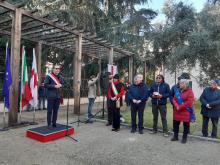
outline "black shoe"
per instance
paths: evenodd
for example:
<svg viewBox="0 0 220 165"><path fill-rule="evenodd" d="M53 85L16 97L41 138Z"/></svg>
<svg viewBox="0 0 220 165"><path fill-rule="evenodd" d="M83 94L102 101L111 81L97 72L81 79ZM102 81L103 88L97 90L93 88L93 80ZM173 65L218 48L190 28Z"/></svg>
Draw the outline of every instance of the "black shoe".
<svg viewBox="0 0 220 165"><path fill-rule="evenodd" d="M52 130L53 128L50 124L49 126L48 124L47 129Z"/></svg>
<svg viewBox="0 0 220 165"><path fill-rule="evenodd" d="M208 137L208 135L203 134L202 136L204 137Z"/></svg>
<svg viewBox="0 0 220 165"><path fill-rule="evenodd" d="M143 134L143 130L139 130L139 134Z"/></svg>
<svg viewBox="0 0 220 165"><path fill-rule="evenodd" d="M171 141L178 141L179 140L178 137L174 137L174 135L171 139Z"/></svg>
<svg viewBox="0 0 220 165"><path fill-rule="evenodd" d="M181 141L182 144L185 144L187 142L187 138L183 138Z"/></svg>
<svg viewBox="0 0 220 165"><path fill-rule="evenodd" d="M120 129L119 128L117 129L113 128L112 131L118 132Z"/></svg>
<svg viewBox="0 0 220 165"><path fill-rule="evenodd" d="M131 129L131 133L135 133L136 131L136 129Z"/></svg>
<svg viewBox="0 0 220 165"><path fill-rule="evenodd" d="M106 126L108 126L113 125L111 123L107 123Z"/></svg>
<svg viewBox="0 0 220 165"><path fill-rule="evenodd" d="M91 120L87 120L86 123L88 123L92 124L94 122Z"/></svg>
<svg viewBox="0 0 220 165"><path fill-rule="evenodd" d="M43 108L43 110L46 110L46 108Z"/></svg>
<svg viewBox="0 0 220 165"><path fill-rule="evenodd" d="M153 130L149 133L152 134L156 134L158 132L155 130Z"/></svg>
<svg viewBox="0 0 220 165"><path fill-rule="evenodd" d="M54 127L57 127L57 125L55 124L51 125Z"/></svg>

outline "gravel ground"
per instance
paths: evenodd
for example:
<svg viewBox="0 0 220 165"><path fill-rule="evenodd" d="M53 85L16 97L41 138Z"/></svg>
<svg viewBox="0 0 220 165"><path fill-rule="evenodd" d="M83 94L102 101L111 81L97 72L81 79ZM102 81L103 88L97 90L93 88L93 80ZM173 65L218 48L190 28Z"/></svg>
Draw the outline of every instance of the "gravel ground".
<svg viewBox="0 0 220 165"><path fill-rule="evenodd" d="M25 131L29 128L38 127L36 126L30 126L13 129L5 132L0 132L0 164L7 165L143 165L141 164L158 165L160 164L165 165L220 165L220 143L205 141L201 141L195 138L190 138L187 144L182 144L179 142L170 142L170 137L163 137L162 134L151 135L148 131L145 131L143 135L136 133L132 135L127 127L122 127L119 132L112 132L110 127L106 127L104 123L99 122L95 122L92 124L86 124L80 123L79 127L74 123L75 133L74 137L79 141L77 143L70 138L66 137L47 143L42 143L25 137ZM46 123L42 119L45 115L46 110L37 113L39 125L43 125ZM65 111L59 115L59 123L65 123ZM78 119L71 115L71 121Z"/></svg>

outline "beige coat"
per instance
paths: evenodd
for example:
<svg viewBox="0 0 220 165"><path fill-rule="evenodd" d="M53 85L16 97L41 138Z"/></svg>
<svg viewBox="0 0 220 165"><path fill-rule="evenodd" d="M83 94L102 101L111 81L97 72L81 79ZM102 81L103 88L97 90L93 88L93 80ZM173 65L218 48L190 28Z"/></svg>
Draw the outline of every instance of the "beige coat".
<svg viewBox="0 0 220 165"><path fill-rule="evenodd" d="M98 81L98 77L94 78L93 79L88 81L88 98L96 98L96 82Z"/></svg>

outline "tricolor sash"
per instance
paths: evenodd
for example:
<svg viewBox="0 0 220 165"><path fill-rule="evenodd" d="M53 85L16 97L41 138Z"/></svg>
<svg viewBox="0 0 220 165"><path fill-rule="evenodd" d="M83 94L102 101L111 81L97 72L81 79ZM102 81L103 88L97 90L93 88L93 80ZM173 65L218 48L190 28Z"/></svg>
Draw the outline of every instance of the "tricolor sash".
<svg viewBox="0 0 220 165"><path fill-rule="evenodd" d="M49 77L54 81L56 85L61 84L60 80L53 74L48 74ZM60 94L61 98L60 99L60 103L63 104L63 95L62 90L59 89Z"/></svg>
<svg viewBox="0 0 220 165"><path fill-rule="evenodd" d="M186 109L190 114L190 122L192 122L192 123L196 121L196 118L194 109L190 107L187 107ZM184 103L180 93L180 91L176 86L174 89L175 95L179 104L183 104Z"/></svg>
<svg viewBox="0 0 220 165"><path fill-rule="evenodd" d="M115 96L119 95L118 94L118 92L113 82L111 84L112 90ZM120 108L120 98L119 98L117 99L116 100L116 108Z"/></svg>

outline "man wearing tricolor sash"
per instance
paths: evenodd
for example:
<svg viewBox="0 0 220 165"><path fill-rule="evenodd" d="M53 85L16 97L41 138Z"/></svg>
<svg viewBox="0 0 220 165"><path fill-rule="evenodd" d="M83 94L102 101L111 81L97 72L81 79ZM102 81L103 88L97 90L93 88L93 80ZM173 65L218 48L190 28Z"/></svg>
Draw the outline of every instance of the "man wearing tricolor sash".
<svg viewBox="0 0 220 165"><path fill-rule="evenodd" d="M53 69L53 73L47 75L45 79L44 84L45 88L47 88L47 103L48 101L47 110L47 122L48 128L51 128L51 121L52 123L52 127L56 127L57 116L60 103L63 103L62 89L64 82L64 81L61 75L60 74L60 65L55 65Z"/></svg>
<svg viewBox="0 0 220 165"><path fill-rule="evenodd" d="M119 131L120 127L120 108L122 105L122 97L124 93L124 86L123 84L119 82L119 76L117 73L113 78L113 83L112 81L111 85L108 90L108 99L110 100L109 103L109 108L111 109L113 117L112 130L113 131Z"/></svg>

